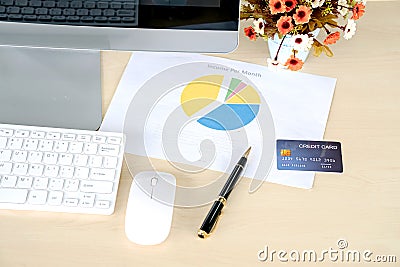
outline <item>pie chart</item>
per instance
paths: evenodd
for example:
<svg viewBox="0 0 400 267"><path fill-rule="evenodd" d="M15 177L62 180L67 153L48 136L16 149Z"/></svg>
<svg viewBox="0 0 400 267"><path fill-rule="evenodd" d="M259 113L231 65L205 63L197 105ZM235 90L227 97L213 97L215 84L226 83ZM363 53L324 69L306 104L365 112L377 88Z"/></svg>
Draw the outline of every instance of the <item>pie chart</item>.
<svg viewBox="0 0 400 267"><path fill-rule="evenodd" d="M197 122L205 127L216 130L233 130L241 128L253 121L259 111L261 102L260 97L255 88L238 78L226 77L223 75L206 75L193 80L186 85L181 94L181 105L186 115L190 117L205 111L205 115L201 115ZM221 99L221 94L223 97L223 103L216 99Z"/></svg>

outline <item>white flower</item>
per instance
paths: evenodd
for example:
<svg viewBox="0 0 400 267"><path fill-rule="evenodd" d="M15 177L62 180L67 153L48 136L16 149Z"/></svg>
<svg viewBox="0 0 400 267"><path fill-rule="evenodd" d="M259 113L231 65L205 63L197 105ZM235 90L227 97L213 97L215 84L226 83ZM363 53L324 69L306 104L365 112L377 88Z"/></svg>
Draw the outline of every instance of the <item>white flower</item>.
<svg viewBox="0 0 400 267"><path fill-rule="evenodd" d="M274 71L278 71L285 68L284 65L283 65L276 60L274 60L271 58L267 58L267 66L269 70Z"/></svg>
<svg viewBox="0 0 400 267"><path fill-rule="evenodd" d="M253 20L254 27L253 27L256 33L263 35L264 34L264 30L265 24L263 19L261 18L258 19L254 21Z"/></svg>
<svg viewBox="0 0 400 267"><path fill-rule="evenodd" d="M348 19L348 22L345 28L343 37L347 40L351 39L354 34L355 34L356 30L356 24L354 20L352 19Z"/></svg>
<svg viewBox="0 0 400 267"><path fill-rule="evenodd" d="M367 2L367 0L362 0L361 3L365 6Z"/></svg>
<svg viewBox="0 0 400 267"><path fill-rule="evenodd" d="M315 8L320 7L324 4L325 0L311 0L312 9L313 8Z"/></svg>
<svg viewBox="0 0 400 267"><path fill-rule="evenodd" d="M294 49L298 51L307 51L311 48L314 41L314 38L307 37L309 36L305 34L297 34L299 35L295 35L291 38L291 42L293 46L293 50Z"/></svg>
<svg viewBox="0 0 400 267"><path fill-rule="evenodd" d="M337 9L342 16L346 16L347 15L349 11L347 7L348 7L347 2L347 0L339 0L338 3Z"/></svg>

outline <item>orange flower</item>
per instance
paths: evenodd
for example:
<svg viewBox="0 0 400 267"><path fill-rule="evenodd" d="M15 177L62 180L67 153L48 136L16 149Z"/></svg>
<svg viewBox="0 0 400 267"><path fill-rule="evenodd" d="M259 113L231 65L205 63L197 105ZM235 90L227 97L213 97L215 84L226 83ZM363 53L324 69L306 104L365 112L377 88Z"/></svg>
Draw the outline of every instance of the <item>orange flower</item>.
<svg viewBox="0 0 400 267"><path fill-rule="evenodd" d="M285 12L285 6L283 1L279 0L271 0L269 3L269 7L271 11L271 14L275 14Z"/></svg>
<svg viewBox="0 0 400 267"><path fill-rule="evenodd" d="M338 41L340 37L340 34L337 30L336 32L329 34L325 39L323 43L326 45L328 45L336 43L336 41Z"/></svg>
<svg viewBox="0 0 400 267"><path fill-rule="evenodd" d="M244 28L245 35L251 40L256 40L257 36L256 37L256 33L253 27L249 26L250 27Z"/></svg>
<svg viewBox="0 0 400 267"><path fill-rule="evenodd" d="M290 12L293 8L294 9L297 4L297 0L284 0L285 10L286 12Z"/></svg>
<svg viewBox="0 0 400 267"><path fill-rule="evenodd" d="M285 34L289 33L293 28L294 27L292 23L292 17L288 16L281 16L279 20L278 20L276 25L278 29L279 32L284 35Z"/></svg>
<svg viewBox="0 0 400 267"><path fill-rule="evenodd" d="M304 63L301 59L297 58L293 55L291 55L289 59L288 59L284 65L288 67L289 70L296 71L301 69Z"/></svg>
<svg viewBox="0 0 400 267"><path fill-rule="evenodd" d="M307 23L309 22L312 11L309 7L302 5L297 8L296 12L293 16L293 18L297 25L298 24L302 24Z"/></svg>
<svg viewBox="0 0 400 267"><path fill-rule="evenodd" d="M352 19L357 20L365 13L365 5L364 5L361 3L357 3L353 8L353 14Z"/></svg>

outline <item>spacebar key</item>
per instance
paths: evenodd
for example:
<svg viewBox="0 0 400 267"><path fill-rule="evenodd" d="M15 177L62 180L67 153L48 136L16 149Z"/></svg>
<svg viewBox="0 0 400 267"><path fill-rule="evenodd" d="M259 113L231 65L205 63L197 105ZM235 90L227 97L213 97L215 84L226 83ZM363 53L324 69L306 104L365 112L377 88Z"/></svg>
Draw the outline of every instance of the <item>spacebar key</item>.
<svg viewBox="0 0 400 267"><path fill-rule="evenodd" d="M9 203L22 204L26 202L26 199L28 194L28 190L24 189L4 188L0 188L0 203Z"/></svg>

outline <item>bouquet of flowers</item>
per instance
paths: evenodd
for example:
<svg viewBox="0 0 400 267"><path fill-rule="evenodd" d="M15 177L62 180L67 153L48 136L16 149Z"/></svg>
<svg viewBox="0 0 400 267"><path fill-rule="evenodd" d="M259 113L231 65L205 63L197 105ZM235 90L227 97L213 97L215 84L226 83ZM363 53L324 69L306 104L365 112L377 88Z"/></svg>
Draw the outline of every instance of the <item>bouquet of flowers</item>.
<svg viewBox="0 0 400 267"><path fill-rule="evenodd" d="M272 55L267 61L269 67L279 68L280 67L292 70L300 70L305 62L295 56L298 51L306 51L314 47L314 55L319 56L323 51L328 56L334 56L329 46L335 43L342 37L348 41L356 33L356 22L365 12L365 0L358 2L355 0L247 0L242 4L241 19L253 19L253 25L244 29L245 35L251 40L255 40L259 37L266 39L279 37L281 40L279 48L276 55ZM278 55L285 37L291 35L292 48L292 53L285 63L278 62ZM325 38L321 43L312 33L316 28L326 33Z"/></svg>

